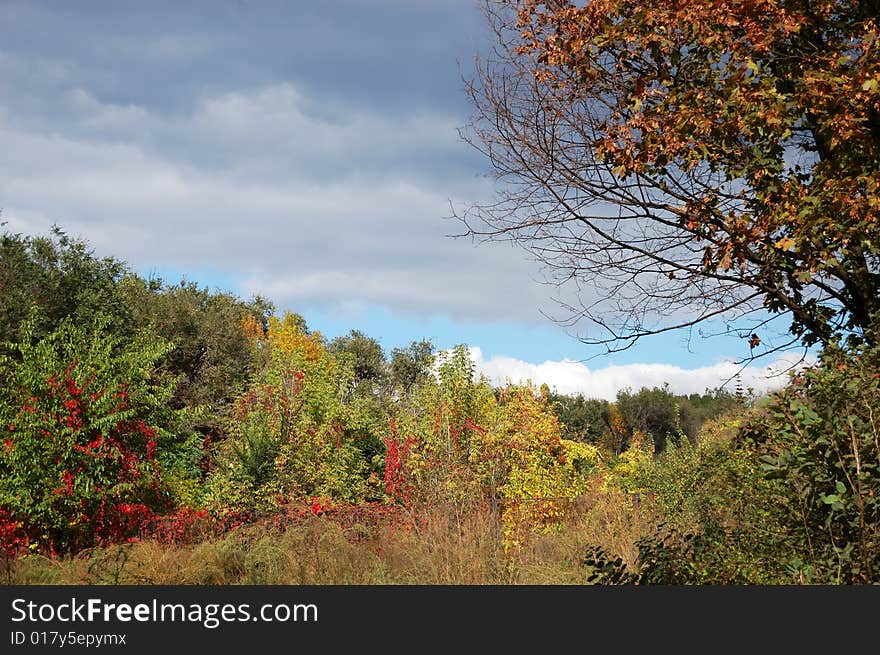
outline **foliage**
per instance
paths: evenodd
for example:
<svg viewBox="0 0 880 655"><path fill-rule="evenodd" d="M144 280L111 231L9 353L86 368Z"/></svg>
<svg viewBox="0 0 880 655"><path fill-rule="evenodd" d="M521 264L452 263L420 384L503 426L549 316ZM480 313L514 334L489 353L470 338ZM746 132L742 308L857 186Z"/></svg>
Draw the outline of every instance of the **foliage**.
<svg viewBox="0 0 880 655"><path fill-rule="evenodd" d="M585 581L589 584L610 585L618 585L637 584L639 580L639 575L631 572L621 557L612 556L601 546L594 546L589 548L582 562L588 571Z"/></svg>
<svg viewBox="0 0 880 655"><path fill-rule="evenodd" d="M780 524L777 497L786 489L764 476L754 443L741 437L741 419L728 420L708 424L695 444L685 441L679 445L670 447L654 466L641 469L638 479L639 486L650 491L653 511L657 514L658 527L652 540L645 542L646 549L654 549L651 556L658 561L678 548L678 558L688 561L688 582L722 584L765 584L785 581L784 564L791 545Z"/></svg>
<svg viewBox="0 0 880 655"><path fill-rule="evenodd" d="M661 453L666 449L667 440L677 444L690 438L696 438L696 434L686 434L682 426L686 424L690 427L692 423L688 401L683 402L669 391L668 385L651 389L644 387L635 393L628 389L617 392L617 408L630 432L640 432L647 435L654 441L654 452Z"/></svg>
<svg viewBox="0 0 880 655"><path fill-rule="evenodd" d="M565 438L597 445L611 455L618 455L628 448L634 433L648 434L652 439L656 453L664 451L667 438L695 440L702 426L709 420L743 407L745 401L734 393L719 389L686 395L674 394L665 386L650 388L642 387L637 393L628 388L618 392L616 402L586 398L580 395L549 394L549 402L560 422Z"/></svg>
<svg viewBox="0 0 880 655"><path fill-rule="evenodd" d="M767 331L765 312L790 316L793 341L827 344L840 337L875 342L880 299L880 221L880 29L876 2L825 0L807 3L794 0L731 1L599 0L591 2L521 0L488 3L488 15L500 41L468 87L476 110L469 140L488 156L499 178L508 181L494 204L474 208L463 216L471 233L518 241L564 280L570 277L606 300L568 304L572 320L587 318L608 331L594 340L624 348L639 337L724 316L737 322L753 351Z"/></svg>
<svg viewBox="0 0 880 655"><path fill-rule="evenodd" d="M529 579L525 566L537 568L550 540L564 539L571 564L583 556L587 582L611 584L876 583L880 566L878 541L880 350L852 339L844 349L829 342L818 366L802 371L787 388L750 410L742 393L671 394L668 387L621 391L614 403L552 393L529 383L493 388L478 372L465 345L435 355L431 342L415 342L386 356L378 341L356 331L328 343L296 313L274 318L269 304L258 298L248 302L185 283L173 286L140 279L115 259L98 260L86 246L57 230L46 240L5 234L0 245L0 330L7 338L0 353L0 541L10 577L25 553L70 553L137 539L176 547L224 538L216 559L228 563L230 580L277 580L268 571L286 557L270 539L287 526L324 518L340 524L324 534L346 558L368 533L378 546L366 558L377 563L386 544L403 535L393 560L422 547L434 579ZM96 551L88 573L101 570L99 581L123 579L132 552L129 547ZM254 554L234 541L239 530L260 535ZM566 531L582 518L586 506L591 528L584 539ZM465 542L484 556L485 569L470 571ZM290 535L297 548L320 532L312 525ZM437 564L428 556L440 548L450 560Z"/></svg>
<svg viewBox="0 0 880 655"><path fill-rule="evenodd" d="M395 382L391 367L379 342L357 330L352 330L349 334L332 340L327 347L328 352L335 356L339 364L351 370L351 387L343 394L343 400L348 408L348 417L343 425L344 439L359 449L368 465L368 475L373 486L378 485L384 466L385 440L390 419Z"/></svg>
<svg viewBox="0 0 880 655"><path fill-rule="evenodd" d="M484 500L502 505L501 522L507 548L517 548L531 533L554 529L564 515L562 499L578 495L587 488L590 474L600 461L598 450L588 444L562 439L560 425L547 403L547 396L530 385L508 387L495 392L485 379L476 378L474 364L466 347L460 346L439 356L437 378L427 380L417 388L409 405L398 415L387 443L385 480L389 493L401 501L416 503L460 503Z"/></svg>
<svg viewBox="0 0 880 655"><path fill-rule="evenodd" d="M563 435L566 439L594 444L601 443L603 434L608 428L610 417L610 403L606 400L586 398L582 395L568 395L551 392L548 396L548 402L559 420L562 428Z"/></svg>
<svg viewBox="0 0 880 655"><path fill-rule="evenodd" d="M776 395L747 432L762 445L764 469L771 478L778 479L784 492L779 495L779 503L783 511L782 522L797 544L797 560L789 562L794 573L808 581L823 583L877 583L880 579L880 399L880 348L863 348L851 353L829 348L822 354L821 365L801 372L786 389Z"/></svg>
<svg viewBox="0 0 880 655"><path fill-rule="evenodd" d="M306 333L295 315L289 314L282 319L270 319L267 333L259 345L267 364L254 378L249 387L236 401L236 411L228 426L232 438L222 445L217 468L208 483L207 501L216 507L266 512L292 500L318 496L347 501L362 499L368 492L364 471L366 467L363 454L345 435L344 425L351 419L352 408L341 401L352 382L352 371L327 351L319 333Z"/></svg>
<svg viewBox="0 0 880 655"><path fill-rule="evenodd" d="M561 438L559 424L554 414L548 410L545 396L538 394L533 387L510 387L503 391L496 415L488 425L485 444L486 456L494 458L493 475L501 473L503 482L498 488L503 501L501 520L507 549L520 546L530 533L556 530L565 514L568 499L581 495L590 488L591 474L601 461L598 450L590 445Z"/></svg>
<svg viewBox="0 0 880 655"><path fill-rule="evenodd" d="M4 444L0 453L0 510L15 523L33 547L43 551L65 551L129 537L151 513L170 507L172 501L162 483L163 462L181 446L176 429L182 417L166 405L174 386L154 375L154 364L171 349L169 343L145 333L126 345L108 333L109 318L98 319L86 328L64 319L56 329L39 340L36 334L40 322L34 317L23 322L18 343L7 343L0 365L0 423L3 427Z"/></svg>
<svg viewBox="0 0 880 655"><path fill-rule="evenodd" d="M616 405L624 421L631 433L636 431L646 434L653 440L655 453L663 453L668 440L677 441L687 437L682 428L682 406L666 386L650 389L644 387L634 394L630 389L618 391Z"/></svg>
<svg viewBox="0 0 880 655"><path fill-rule="evenodd" d="M482 439L485 429L481 424L490 415L495 403L492 387L483 379L475 379L475 367L465 346L458 346L451 351L440 353L436 363L437 376L427 376L410 391L410 396L402 401L396 413L390 444L400 453L407 449L407 457L401 464L405 476L413 490L412 502L455 502L483 497L483 480L474 465L480 458Z"/></svg>
<svg viewBox="0 0 880 655"><path fill-rule="evenodd" d="M603 472L603 479L601 487L603 491L621 491L629 493L637 493L648 490L643 487L643 472L654 466L655 460L654 443L650 436L636 431L630 438L627 449L622 452L610 461L607 470Z"/></svg>
<svg viewBox="0 0 880 655"><path fill-rule="evenodd" d="M389 376L393 387L399 395L406 396L418 384L425 381L430 375L435 358L434 345L429 341L414 341L406 348L392 348L389 366Z"/></svg>
<svg viewBox="0 0 880 655"><path fill-rule="evenodd" d="M4 232L0 240L0 342L14 341L18 338L20 324L29 317L32 307L39 310L30 329L36 338L42 337L55 329L63 318L70 317L81 323L89 323L99 312L108 318L108 328L117 333L131 331L132 319L123 289L131 274L126 264L113 258L98 258L84 241L70 238L56 225L49 237L30 237Z"/></svg>
<svg viewBox="0 0 880 655"><path fill-rule="evenodd" d="M659 533L652 537L644 537L637 540L638 554L636 565L631 568L618 556L612 556L601 546L594 546L589 549L582 562L587 570L586 583L597 585L636 585L691 584L698 582L694 560L699 557L702 551L702 539L697 535L691 534L681 535L673 531Z"/></svg>
<svg viewBox="0 0 880 655"><path fill-rule="evenodd" d="M258 297L246 303L229 293L211 292L206 288L183 281L176 285L165 285L161 280L132 278L124 289L135 326L150 329L176 346L159 363L178 383L171 403L173 407L202 406L211 409L202 416L202 433L220 429L221 419L228 415L233 400L243 389L257 365L255 352L244 327L248 319L262 326L272 312L271 304Z"/></svg>
<svg viewBox="0 0 880 655"><path fill-rule="evenodd" d="M612 466L606 481L608 492L616 489L640 494L639 512L650 527L645 535L636 541L638 556L632 567L622 567L602 548L590 550L584 564L590 568L590 581L603 584L776 584L790 581L785 559L791 555L791 541L779 522L778 496L786 491L779 483L764 477L754 442L742 437L740 419L708 423L695 443L686 440L677 445L671 444L659 458L623 456Z"/></svg>
<svg viewBox="0 0 880 655"><path fill-rule="evenodd" d="M374 394L382 392L386 382L387 372L387 364L384 352L379 342L357 330L352 330L348 335L335 338L327 346L328 351L339 359L346 359L350 364L353 370L353 378L354 389L363 394Z"/></svg>

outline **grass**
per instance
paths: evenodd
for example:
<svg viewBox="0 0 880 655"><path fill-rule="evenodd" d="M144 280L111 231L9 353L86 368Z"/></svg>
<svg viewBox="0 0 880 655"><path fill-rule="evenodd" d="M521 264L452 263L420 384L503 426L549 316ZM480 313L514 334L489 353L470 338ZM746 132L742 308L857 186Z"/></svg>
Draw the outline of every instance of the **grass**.
<svg viewBox="0 0 880 655"><path fill-rule="evenodd" d="M26 557L10 562L8 581L15 584L264 585L418 585L583 584L587 573L581 562L588 547L599 544L632 563L636 554L632 543L641 535L640 517L627 495L606 495L581 499L566 510L564 519L550 531L532 534L516 548L505 548L498 512L483 504L430 506L374 520L370 516L346 515L307 516L278 528L259 524L243 527L222 537L190 545L168 545L149 540L83 552L63 558Z"/></svg>

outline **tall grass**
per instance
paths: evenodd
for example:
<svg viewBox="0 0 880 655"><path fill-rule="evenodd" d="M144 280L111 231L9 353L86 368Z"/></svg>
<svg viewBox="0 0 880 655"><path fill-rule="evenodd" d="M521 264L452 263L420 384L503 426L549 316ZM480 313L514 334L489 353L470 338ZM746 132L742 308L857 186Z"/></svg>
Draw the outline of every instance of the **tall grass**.
<svg viewBox="0 0 880 655"><path fill-rule="evenodd" d="M641 533L639 513L627 495L605 495L581 499L566 509L564 521L547 532L533 535L515 549L504 549L498 509L479 503L421 507L376 521L365 517L309 516L278 528L261 525L246 526L219 538L185 546L146 541L83 552L70 558L54 559L31 556L11 562L9 581L15 584L78 584L211 585L260 584L283 585L335 585L394 584L398 585L583 584L587 574L581 562L588 547L599 544L633 564L636 555L633 544Z"/></svg>

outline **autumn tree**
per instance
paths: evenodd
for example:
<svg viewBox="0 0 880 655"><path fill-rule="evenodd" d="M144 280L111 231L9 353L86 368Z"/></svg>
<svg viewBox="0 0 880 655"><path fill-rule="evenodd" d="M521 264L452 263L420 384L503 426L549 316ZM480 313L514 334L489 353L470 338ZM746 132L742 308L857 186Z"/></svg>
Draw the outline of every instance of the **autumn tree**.
<svg viewBox="0 0 880 655"><path fill-rule="evenodd" d="M552 280L577 284L577 300L565 302L562 321L594 323L600 330L588 339L614 349L625 348L642 336L717 320L741 332L755 349L778 317L791 317L788 339L753 351L757 354L796 343L824 345L837 340L876 342L880 287L880 31L877 0L757 0L749 2L722 0L596 0L589 2L510 0L486 3L486 13L499 41L491 54L479 61L468 89L476 112L464 137L488 156L501 186L494 202L469 208L461 216L471 236L515 240L546 266Z"/></svg>
<svg viewBox="0 0 880 655"><path fill-rule="evenodd" d="M228 508L261 512L274 510L286 503L316 496L347 501L361 500L368 492L365 476L367 465L363 450L350 438L352 431L370 419L359 414L360 404L345 404L342 399L354 380L354 370L329 352L320 333L308 331L301 316L287 312L283 318L270 317L266 334L260 337L258 347L266 356L266 366L253 376L248 386L236 400L233 415L226 423L231 437L217 447L217 467L206 483L205 502L222 513Z"/></svg>

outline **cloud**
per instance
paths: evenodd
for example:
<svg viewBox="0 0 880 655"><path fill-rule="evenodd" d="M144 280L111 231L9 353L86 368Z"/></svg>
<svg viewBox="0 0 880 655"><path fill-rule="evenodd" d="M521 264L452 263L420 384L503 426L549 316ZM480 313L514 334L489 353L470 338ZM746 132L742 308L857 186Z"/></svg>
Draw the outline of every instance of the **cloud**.
<svg viewBox="0 0 880 655"><path fill-rule="evenodd" d="M486 359L479 347L471 347L470 352L479 372L485 375L493 384L522 383L529 380L537 385L545 384L562 394L580 394L588 398L615 400L618 391L629 388L636 391L643 387L653 388L668 383L671 391L678 394L700 393L720 386L726 382L729 390L735 386L731 380L743 367L729 360L698 368L686 369L669 364L641 363L611 366L593 370L582 363L573 360L551 361L536 364L504 356L496 356ZM799 365L800 356L779 356L769 364L749 366L739 374L744 388L752 388L757 394L783 387L788 381L786 371Z"/></svg>
<svg viewBox="0 0 880 655"><path fill-rule="evenodd" d="M332 309L367 303L410 314L443 314L458 318L535 322L546 290L531 280L532 268L519 251L501 246L476 248L444 236L460 228L441 219L449 213L449 193L479 189L471 180L446 184L443 175L429 176L454 141L453 119L445 115L416 115L403 122L362 111L349 111L284 83L261 88L202 96L186 113L160 114L138 104L103 102L84 88L67 89L59 98L69 110L65 123L24 124L11 119L9 106L0 111L0 141L17 156L0 161L0 202L11 229L31 234L45 232L55 221L72 234L86 237L99 252L124 258L137 267L160 267L181 270L215 269L245 280L241 292L266 295L282 306Z"/></svg>

